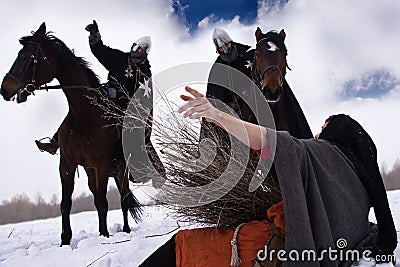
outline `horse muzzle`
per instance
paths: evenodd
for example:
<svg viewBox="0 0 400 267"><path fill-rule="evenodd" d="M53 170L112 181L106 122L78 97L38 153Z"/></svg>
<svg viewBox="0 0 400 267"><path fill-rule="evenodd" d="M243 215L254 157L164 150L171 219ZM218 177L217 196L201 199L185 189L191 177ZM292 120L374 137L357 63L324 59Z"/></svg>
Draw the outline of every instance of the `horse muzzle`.
<svg viewBox="0 0 400 267"><path fill-rule="evenodd" d="M19 104L25 102L26 102L28 97L31 93L28 92L30 91L25 90L21 90L17 92L16 102Z"/></svg>
<svg viewBox="0 0 400 267"><path fill-rule="evenodd" d="M10 97L7 93L7 91L2 88L0 88L0 94L3 98L5 101L10 101L11 99L11 95Z"/></svg>
<svg viewBox="0 0 400 267"><path fill-rule="evenodd" d="M10 101L12 98L16 93L12 94L11 95L9 90L2 87L0 90L0 93L4 100L6 101Z"/></svg>
<svg viewBox="0 0 400 267"><path fill-rule="evenodd" d="M18 79L14 76L9 73L7 73L3 80L3 81L1 85L0 94L3 96L4 100L9 101L15 96L20 89L24 87L23 83Z"/></svg>
<svg viewBox="0 0 400 267"><path fill-rule="evenodd" d="M272 91L271 89L267 87L263 88L263 94L265 97L267 102L270 103L274 103L279 101L283 93L283 87L281 86L276 89L277 90Z"/></svg>
<svg viewBox="0 0 400 267"><path fill-rule="evenodd" d="M268 86L273 91L271 92L275 93L275 91L279 89L283 82L283 76L281 71L278 66L274 65L272 65L267 67L260 73L260 78L263 89Z"/></svg>

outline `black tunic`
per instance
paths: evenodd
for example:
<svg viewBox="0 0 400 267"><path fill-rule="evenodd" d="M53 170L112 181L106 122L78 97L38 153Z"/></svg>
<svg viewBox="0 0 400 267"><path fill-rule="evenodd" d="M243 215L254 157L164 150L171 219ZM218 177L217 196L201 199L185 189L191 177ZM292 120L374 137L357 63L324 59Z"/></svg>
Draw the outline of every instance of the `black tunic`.
<svg viewBox="0 0 400 267"><path fill-rule="evenodd" d="M138 83L143 83L145 78L150 79L151 75L150 64L146 58L142 64L134 64L130 59L130 53L123 52L117 49L110 48L101 41L93 45L90 45L91 50L100 63L109 71L108 76L108 86L116 89L117 93L118 103L125 107L130 100L125 98L122 89L121 91L121 86L126 89L131 98L141 84Z"/></svg>
<svg viewBox="0 0 400 267"><path fill-rule="evenodd" d="M251 81L251 69L250 64L254 57L254 49L249 50L249 46L238 43L233 43L236 45L238 52L238 56L236 60L230 63L225 61L219 55L211 69L209 76L206 96L210 98L215 98L220 100L227 105L233 109L243 119L240 112L244 104L243 100L236 94L230 90L219 85L212 83L218 81L216 82L222 83L232 88L233 79L232 75L235 75L227 68L222 69L217 67L217 64L225 65L233 68L239 71L247 76ZM242 91L241 93L246 93Z"/></svg>
<svg viewBox="0 0 400 267"><path fill-rule="evenodd" d="M133 63L130 58L130 53L123 52L117 49L114 49L107 46L100 40L99 42L90 46L92 52L102 65L109 71L108 76L108 87L117 89L117 104L123 108L126 109L131 98L140 86L146 80L151 79L151 71L149 62L147 58L140 64ZM149 116L144 127L145 127L144 142L146 146L146 150L149 154L151 163L154 165L157 171L162 177L165 175L165 171L155 149L152 144L150 139L152 130L152 120L153 110L151 109ZM151 91L147 99L146 96L138 97L144 106L152 106L153 96ZM129 98L126 95L121 87L122 87L128 92ZM147 85L152 89L151 82Z"/></svg>
<svg viewBox="0 0 400 267"><path fill-rule="evenodd" d="M254 57L254 49L249 49L249 46L238 43L234 43L238 51L238 56L236 60L230 63L223 60L219 55L210 71L208 80L206 97L216 99L221 101L236 112L241 119L252 122L249 116L244 116L241 110L250 110L239 95L224 87L218 84L224 84L230 88L237 87L233 82L245 82L244 79L237 78L230 68L221 68L220 64L234 68L247 76L251 81L251 69L250 65ZM218 136L219 141L224 142L223 146L230 147L229 136L227 132L214 124L203 119L202 124L200 138L207 138L216 139L213 137ZM240 93L246 94L249 88L245 84L243 89Z"/></svg>

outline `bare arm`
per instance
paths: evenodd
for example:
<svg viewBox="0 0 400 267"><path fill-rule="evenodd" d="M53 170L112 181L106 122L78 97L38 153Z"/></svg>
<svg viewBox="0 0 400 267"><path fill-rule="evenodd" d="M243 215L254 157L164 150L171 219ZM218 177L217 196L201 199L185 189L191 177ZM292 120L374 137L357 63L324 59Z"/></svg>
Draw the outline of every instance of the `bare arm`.
<svg viewBox="0 0 400 267"><path fill-rule="evenodd" d="M194 89L187 86L184 89L193 96L181 95L181 98L188 102L177 110L180 114L184 112L183 116L192 119L197 119L203 117L207 120L214 123L223 128L229 133L248 146L253 149L259 150L264 148L268 144L267 133L267 129L258 125L243 121L217 109L209 102L205 96Z"/></svg>

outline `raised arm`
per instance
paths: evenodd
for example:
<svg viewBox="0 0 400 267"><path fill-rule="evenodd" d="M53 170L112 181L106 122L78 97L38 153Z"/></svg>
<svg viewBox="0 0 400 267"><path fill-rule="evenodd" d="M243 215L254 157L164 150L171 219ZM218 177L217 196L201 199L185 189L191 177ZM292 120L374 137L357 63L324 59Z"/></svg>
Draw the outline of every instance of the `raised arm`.
<svg viewBox="0 0 400 267"><path fill-rule="evenodd" d="M251 148L257 150L263 149L268 144L267 133L267 129L264 127L243 121L215 108L208 100L205 96L194 89L186 85L185 90L193 96L181 95L181 99L188 102L178 109L178 113L183 113L184 118L188 117L191 119L197 119L203 117L208 121L210 121L225 129L226 131ZM242 131L244 127L245 131Z"/></svg>
<svg viewBox="0 0 400 267"><path fill-rule="evenodd" d="M103 44L100 33L98 27L97 23L94 19L93 22L85 27L84 29L90 33L89 38L89 43L91 51L94 55L105 68L109 71L114 68L113 65L118 64L126 58L125 53L117 49L111 48Z"/></svg>

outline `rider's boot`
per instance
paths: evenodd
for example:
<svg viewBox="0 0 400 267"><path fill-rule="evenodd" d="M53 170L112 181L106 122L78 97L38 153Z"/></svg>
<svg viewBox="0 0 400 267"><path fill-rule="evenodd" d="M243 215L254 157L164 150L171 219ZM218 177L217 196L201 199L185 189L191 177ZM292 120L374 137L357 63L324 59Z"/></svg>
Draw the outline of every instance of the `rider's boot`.
<svg viewBox="0 0 400 267"><path fill-rule="evenodd" d="M35 142L40 151L43 152L45 151L53 155L56 154L58 148L58 143L53 137L52 139L51 137L50 142L46 143L39 140L35 140Z"/></svg>

